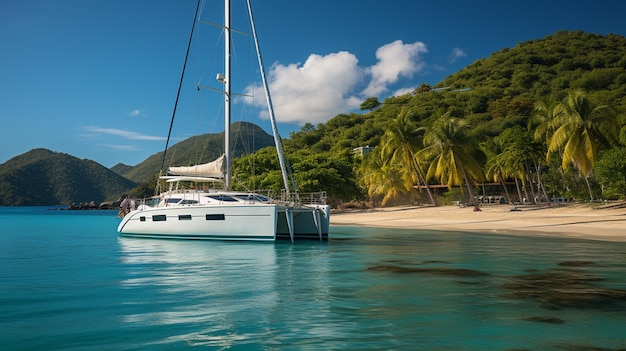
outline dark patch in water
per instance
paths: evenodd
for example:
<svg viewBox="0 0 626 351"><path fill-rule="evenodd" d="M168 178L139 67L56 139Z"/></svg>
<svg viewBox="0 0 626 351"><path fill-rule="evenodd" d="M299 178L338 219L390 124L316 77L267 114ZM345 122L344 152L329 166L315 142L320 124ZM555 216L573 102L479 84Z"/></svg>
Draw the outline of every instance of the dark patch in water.
<svg viewBox="0 0 626 351"><path fill-rule="evenodd" d="M462 285L479 285L483 283L484 282L478 281L458 281L455 283Z"/></svg>
<svg viewBox="0 0 626 351"><path fill-rule="evenodd" d="M504 297L519 299L530 299L539 302L544 309L555 310L566 308L623 310L626 299L626 290L606 288L593 283L605 280L583 271L551 271L547 272L516 276L509 282L504 284L503 288L508 291Z"/></svg>
<svg viewBox="0 0 626 351"><path fill-rule="evenodd" d="M445 268L428 268L406 267L399 266L393 265L381 265L367 268L367 270L372 271L386 272L397 273L426 273L438 275L449 276L458 276L469 277L488 276L489 273L468 269L443 267Z"/></svg>
<svg viewBox="0 0 626 351"><path fill-rule="evenodd" d="M558 347L563 350L570 351L626 351L626 348L619 348L615 349L611 348L599 347L588 345L565 344L564 344L558 345Z"/></svg>
<svg viewBox="0 0 626 351"><path fill-rule="evenodd" d="M420 264L450 264L452 263L447 261L431 260L426 260L428 261L424 261Z"/></svg>
<svg viewBox="0 0 626 351"><path fill-rule="evenodd" d="M413 263L408 261L408 260L390 259L388 260L383 260L381 261L385 263L402 264L410 264Z"/></svg>
<svg viewBox="0 0 626 351"><path fill-rule="evenodd" d="M523 320L533 322L545 323L550 324L562 324L565 322L561 319L556 317L546 316L531 316L533 317L529 317L523 318Z"/></svg>
<svg viewBox="0 0 626 351"><path fill-rule="evenodd" d="M591 261L566 261L558 263L559 266L570 267L580 267L591 266L595 265L595 263Z"/></svg>

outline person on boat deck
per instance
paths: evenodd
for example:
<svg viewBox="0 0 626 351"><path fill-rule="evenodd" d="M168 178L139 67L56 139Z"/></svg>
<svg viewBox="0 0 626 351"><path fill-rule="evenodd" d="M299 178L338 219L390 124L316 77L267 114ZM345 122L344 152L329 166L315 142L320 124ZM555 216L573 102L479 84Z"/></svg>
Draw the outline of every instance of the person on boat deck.
<svg viewBox="0 0 626 351"><path fill-rule="evenodd" d="M130 209L132 202L130 196L131 195L126 195L126 197L120 204L120 209L117 215L117 218L125 216L130 210Z"/></svg>

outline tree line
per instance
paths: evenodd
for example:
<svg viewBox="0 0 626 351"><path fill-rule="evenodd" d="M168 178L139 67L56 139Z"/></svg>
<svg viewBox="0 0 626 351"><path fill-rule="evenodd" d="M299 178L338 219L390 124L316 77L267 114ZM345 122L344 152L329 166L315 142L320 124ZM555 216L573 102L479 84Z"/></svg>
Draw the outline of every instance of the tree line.
<svg viewBox="0 0 626 351"><path fill-rule="evenodd" d="M433 117L421 124L411 117L409 108L404 108L386 130L378 147L364 159L359 169L362 182L371 198L379 198L382 205L402 197L420 197L414 194L416 186L427 194L428 202L435 204L430 185L435 184L446 185L449 189L459 186L467 190L466 200L471 204L476 200L475 189L486 182L498 182L509 202L523 201L544 202L556 197L595 201L598 195L605 199L623 198L626 194L626 128L610 106L594 104L582 90L569 91L561 100L537 100L526 126L518 124L505 129L495 137L488 138L466 119L455 117L450 111ZM516 194L509 194L505 185L506 180L515 183Z"/></svg>

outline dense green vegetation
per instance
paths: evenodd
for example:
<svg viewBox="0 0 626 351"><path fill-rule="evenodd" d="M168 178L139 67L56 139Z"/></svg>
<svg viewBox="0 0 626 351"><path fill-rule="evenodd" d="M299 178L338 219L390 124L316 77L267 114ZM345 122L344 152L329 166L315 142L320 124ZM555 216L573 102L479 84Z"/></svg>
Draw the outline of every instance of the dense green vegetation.
<svg viewBox="0 0 626 351"><path fill-rule="evenodd" d="M506 186L488 188L490 193L504 194L509 201L538 201L556 197L575 198L579 200L616 199L626 197L626 172L624 158L626 139L626 38L618 35L602 35L562 31L542 39L520 43L514 48L502 50L475 62L434 87L423 84L411 94L389 98L380 103L377 97L367 98L360 107L365 113L340 114L326 123L315 126L308 124L284 142L293 168L305 174L296 174L301 191L327 190L335 204L355 200L367 200L374 204L423 203L440 203L447 198L472 202L473 196L485 193L483 183L510 184ZM279 188L281 183L272 151L263 150L237 162L256 164L256 177L238 175L248 187ZM363 158L352 155L352 149L369 145L375 149Z"/></svg>
<svg viewBox="0 0 626 351"><path fill-rule="evenodd" d="M35 149L13 158L0 166L0 205L5 206L65 205L94 202L97 206L100 202L108 199L115 200L119 199L120 195L137 185L137 184L118 175L96 162L88 160L82 160L66 154L53 152L45 149Z"/></svg>
<svg viewBox="0 0 626 351"><path fill-rule="evenodd" d="M454 200L472 203L475 196L502 194L509 202L542 201L555 197L574 198L581 201L626 198L626 41L623 36L560 31L543 39L528 41L500 51L473 63L435 86L423 84L409 94L388 98L381 102L378 97L369 97L360 105L362 113L341 114L320 125L307 124L284 140L284 147L300 192L327 191L333 205L340 206L348 202L361 201L374 205L389 205L415 203L439 204ZM28 160L18 157L0 166L0 205L50 204L96 200L93 194L83 193L85 188L101 189L95 183L104 184L107 190L97 195L104 199L130 189L132 183L120 177L105 178L90 171L76 176L74 163L59 155L34 149ZM235 145L236 152L234 186L239 189L269 189L279 192L283 184L275 151L272 138L254 124L239 124ZM190 138L169 148L164 166L192 164L216 158L222 153L223 133ZM142 185L132 191L137 196L152 195L163 155L159 152L135 167L120 165L114 167L115 172ZM369 147L373 150L362 157L352 150L361 147ZM52 162L46 158L66 160ZM86 168L98 168L95 163Z"/></svg>

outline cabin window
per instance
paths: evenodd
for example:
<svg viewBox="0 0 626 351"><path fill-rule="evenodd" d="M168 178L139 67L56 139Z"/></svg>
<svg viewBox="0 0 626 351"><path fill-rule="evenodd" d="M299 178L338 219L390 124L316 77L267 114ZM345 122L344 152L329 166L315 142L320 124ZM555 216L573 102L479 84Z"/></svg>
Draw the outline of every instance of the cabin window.
<svg viewBox="0 0 626 351"><path fill-rule="evenodd" d="M206 220L225 220L225 218L224 214L206 214Z"/></svg>
<svg viewBox="0 0 626 351"><path fill-rule="evenodd" d="M196 204L199 202L195 200L187 200L185 199L180 202L181 205L185 205Z"/></svg>
<svg viewBox="0 0 626 351"><path fill-rule="evenodd" d="M141 222L145 222L146 221L146 217L144 216L140 216L140 220Z"/></svg>
<svg viewBox="0 0 626 351"><path fill-rule="evenodd" d="M153 215L152 218L153 221L166 221L166 215Z"/></svg>
<svg viewBox="0 0 626 351"><path fill-rule="evenodd" d="M264 202L269 202L270 200L270 198L262 195L256 195L256 199L259 201Z"/></svg>
<svg viewBox="0 0 626 351"><path fill-rule="evenodd" d="M235 197L241 200L246 201L269 202L269 198L262 195L258 195L250 194L248 195L236 195Z"/></svg>
<svg viewBox="0 0 626 351"><path fill-rule="evenodd" d="M179 198L166 198L165 200L167 204L174 204L178 203L181 199Z"/></svg>
<svg viewBox="0 0 626 351"><path fill-rule="evenodd" d="M208 197L217 201L226 202L237 202L239 201L235 198L227 195L209 195Z"/></svg>
<svg viewBox="0 0 626 351"><path fill-rule="evenodd" d="M192 218L192 216L190 215L179 215L178 218L180 220L191 220Z"/></svg>
<svg viewBox="0 0 626 351"><path fill-rule="evenodd" d="M235 195L236 198L246 201L254 200L254 196L252 195Z"/></svg>

